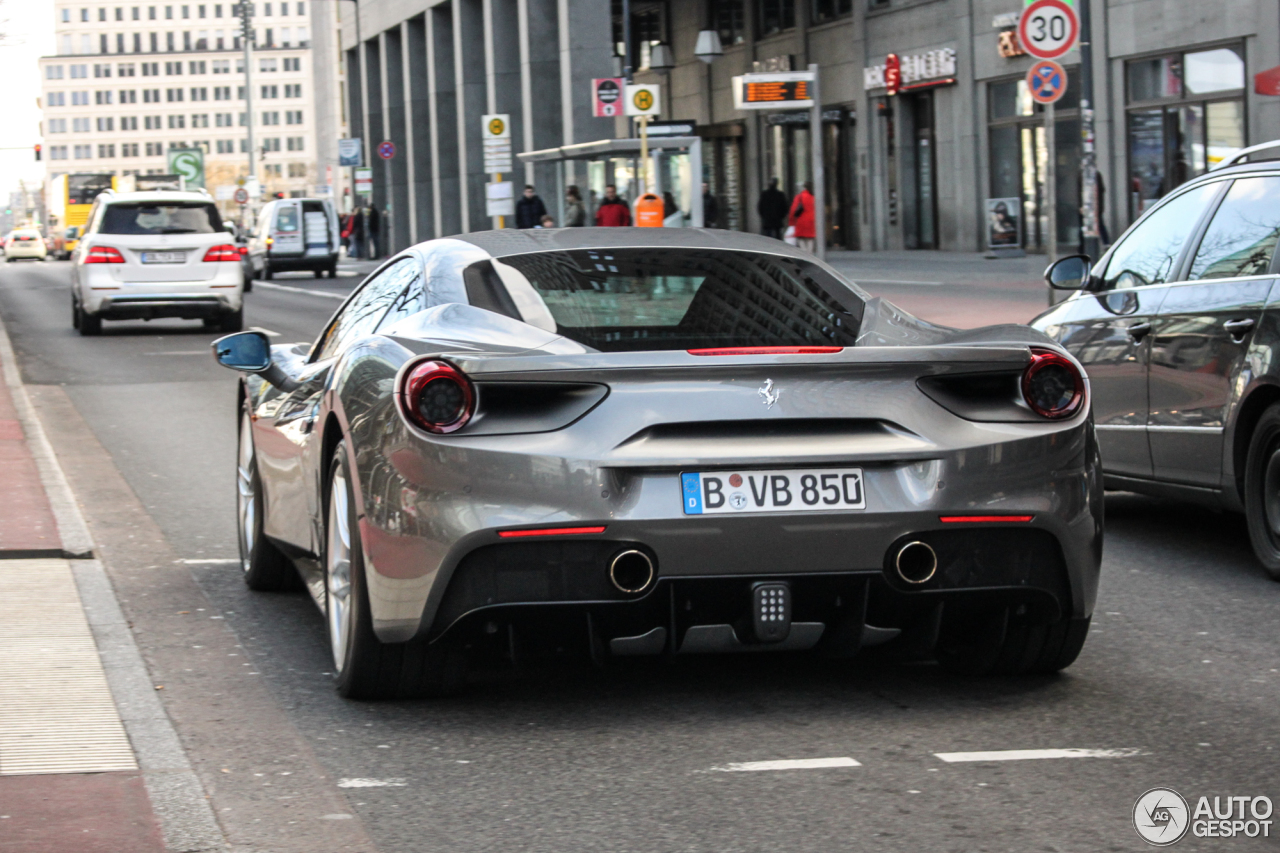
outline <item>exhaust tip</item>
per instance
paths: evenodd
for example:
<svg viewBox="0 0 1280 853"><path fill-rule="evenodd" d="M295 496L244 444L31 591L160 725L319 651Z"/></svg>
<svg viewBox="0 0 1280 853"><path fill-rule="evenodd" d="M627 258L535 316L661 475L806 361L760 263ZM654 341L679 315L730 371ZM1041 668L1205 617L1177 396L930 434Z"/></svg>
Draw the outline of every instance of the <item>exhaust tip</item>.
<svg viewBox="0 0 1280 853"><path fill-rule="evenodd" d="M895 570L902 580L911 584L921 584L930 580L937 571L937 557L933 548L925 542L913 541L902 546L897 552L894 563Z"/></svg>
<svg viewBox="0 0 1280 853"><path fill-rule="evenodd" d="M612 558L609 565L609 579L616 588L623 593L634 594L644 592L652 585L656 574L653 560L644 552L634 549L628 549L619 553Z"/></svg>

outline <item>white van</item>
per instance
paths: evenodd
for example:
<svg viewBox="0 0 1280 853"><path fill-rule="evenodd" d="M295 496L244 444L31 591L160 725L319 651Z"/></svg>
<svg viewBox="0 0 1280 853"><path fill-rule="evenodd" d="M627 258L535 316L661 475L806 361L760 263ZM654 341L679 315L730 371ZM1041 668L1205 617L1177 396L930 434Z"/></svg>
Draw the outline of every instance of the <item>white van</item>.
<svg viewBox="0 0 1280 853"><path fill-rule="evenodd" d="M270 280L276 272L310 270L319 279L327 270L331 279L336 277L341 242L338 218L331 200L316 198L291 198L271 200L260 211L256 225L248 241L247 263L251 277Z"/></svg>

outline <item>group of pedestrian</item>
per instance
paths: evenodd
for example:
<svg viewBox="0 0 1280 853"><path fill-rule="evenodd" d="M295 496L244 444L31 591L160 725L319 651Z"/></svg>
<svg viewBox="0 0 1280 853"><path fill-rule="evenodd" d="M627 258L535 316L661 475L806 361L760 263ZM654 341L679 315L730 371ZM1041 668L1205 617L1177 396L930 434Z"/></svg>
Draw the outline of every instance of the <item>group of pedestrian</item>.
<svg viewBox="0 0 1280 853"><path fill-rule="evenodd" d="M786 193L779 189L779 179L773 178L758 200L757 211L761 219L762 234L777 239L782 239L810 252L814 251L816 237L815 216L816 206L812 182L805 182L800 192L793 199L788 200Z"/></svg>
<svg viewBox="0 0 1280 853"><path fill-rule="evenodd" d="M341 233L342 245L347 248L347 257L354 259L374 259L378 257L378 240L381 216L376 206L364 204L347 215L342 222Z"/></svg>

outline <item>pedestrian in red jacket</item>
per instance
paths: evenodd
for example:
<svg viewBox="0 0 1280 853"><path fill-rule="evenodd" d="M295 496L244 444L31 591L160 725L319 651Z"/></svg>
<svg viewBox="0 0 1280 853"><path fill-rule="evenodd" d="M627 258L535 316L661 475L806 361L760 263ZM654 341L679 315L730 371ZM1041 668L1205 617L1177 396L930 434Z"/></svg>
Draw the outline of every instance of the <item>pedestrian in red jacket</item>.
<svg viewBox="0 0 1280 853"><path fill-rule="evenodd" d="M810 252L814 252L816 235L815 224L815 210L816 204L813 194L813 182L805 182L803 190L794 198L788 217L788 224L794 227L798 246L803 249Z"/></svg>
<svg viewBox="0 0 1280 853"><path fill-rule="evenodd" d="M615 227L631 225L631 217L629 209L625 201L618 197L615 185L606 185L605 190L605 197L601 202L596 214L595 223L598 226Z"/></svg>

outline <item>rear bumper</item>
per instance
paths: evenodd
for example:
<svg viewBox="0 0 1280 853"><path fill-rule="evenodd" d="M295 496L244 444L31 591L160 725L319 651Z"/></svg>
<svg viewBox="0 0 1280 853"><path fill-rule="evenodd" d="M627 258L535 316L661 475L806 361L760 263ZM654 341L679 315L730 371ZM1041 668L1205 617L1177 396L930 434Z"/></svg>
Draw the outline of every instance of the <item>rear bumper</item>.
<svg viewBox="0 0 1280 853"><path fill-rule="evenodd" d="M111 272L93 268L107 265L80 266L77 270L79 299L86 313L110 319L145 319L167 317L194 319L214 316L240 310L243 299L243 275L239 264L223 263L211 279L203 281L155 282L122 282L114 279Z"/></svg>
<svg viewBox="0 0 1280 853"><path fill-rule="evenodd" d="M274 253L270 253L265 256L265 260L273 271L303 271L326 270L335 265L339 256L335 253L308 256L300 254L278 255Z"/></svg>
<svg viewBox="0 0 1280 853"><path fill-rule="evenodd" d="M229 298L215 296L161 295L123 295L103 299L96 314L106 319L142 319L165 318L200 319L219 316L237 310L239 306L233 307Z"/></svg>

